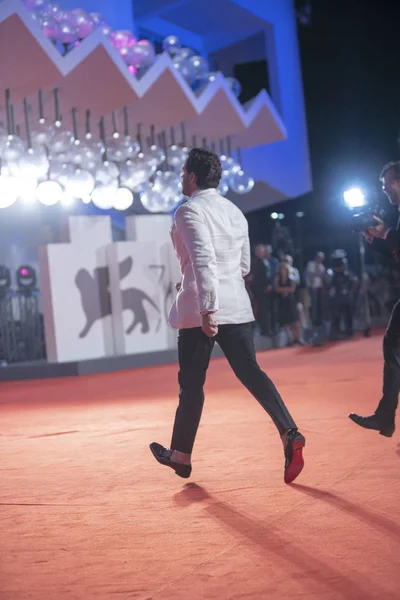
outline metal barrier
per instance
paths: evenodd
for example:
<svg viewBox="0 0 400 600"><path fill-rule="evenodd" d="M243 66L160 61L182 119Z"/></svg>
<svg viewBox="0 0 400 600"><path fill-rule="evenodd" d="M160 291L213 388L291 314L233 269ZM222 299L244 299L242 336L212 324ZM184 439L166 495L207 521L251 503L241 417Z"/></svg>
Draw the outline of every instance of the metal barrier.
<svg viewBox="0 0 400 600"><path fill-rule="evenodd" d="M40 311L39 303L40 297L38 292L11 292L0 299L0 363L4 365L19 362L27 362L46 359L46 354L43 317Z"/></svg>

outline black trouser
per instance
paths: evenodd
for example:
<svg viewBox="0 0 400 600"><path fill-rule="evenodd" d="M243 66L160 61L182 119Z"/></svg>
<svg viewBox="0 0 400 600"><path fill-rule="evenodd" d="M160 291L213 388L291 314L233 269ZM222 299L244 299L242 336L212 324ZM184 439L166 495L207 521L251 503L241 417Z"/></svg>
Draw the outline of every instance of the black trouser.
<svg viewBox="0 0 400 600"><path fill-rule="evenodd" d="M184 453L191 454L202 412L204 400L204 393L203 388L212 350L216 340L219 344L235 374L241 382L258 401L274 422L280 434L289 429L297 428L273 383L257 364L253 339L252 323L233 325L220 325L218 335L214 338L210 338L205 335L201 328L185 329L179 331L178 343L179 369L178 381L180 386L179 403L176 414L171 444L171 449L177 450Z"/></svg>
<svg viewBox="0 0 400 600"><path fill-rule="evenodd" d="M275 331L275 325L276 321L275 316L275 300L273 292L268 294L264 293L256 297L257 303L257 321L260 328L260 334L266 336L270 336L274 335Z"/></svg>
<svg viewBox="0 0 400 600"><path fill-rule="evenodd" d="M342 318L343 316L345 327L345 332L348 336L353 334L353 308L350 303L342 302L333 300L331 304L331 338L336 339L340 333L340 327Z"/></svg>
<svg viewBox="0 0 400 600"><path fill-rule="evenodd" d="M314 289L310 289L311 307L311 319L312 325L318 327L323 324L323 288L318 288Z"/></svg>
<svg viewBox="0 0 400 600"><path fill-rule="evenodd" d="M375 413L383 423L394 421L396 411L398 403L398 397L400 390L400 301L398 301L393 308L387 329L383 341L384 367L383 382L383 396Z"/></svg>

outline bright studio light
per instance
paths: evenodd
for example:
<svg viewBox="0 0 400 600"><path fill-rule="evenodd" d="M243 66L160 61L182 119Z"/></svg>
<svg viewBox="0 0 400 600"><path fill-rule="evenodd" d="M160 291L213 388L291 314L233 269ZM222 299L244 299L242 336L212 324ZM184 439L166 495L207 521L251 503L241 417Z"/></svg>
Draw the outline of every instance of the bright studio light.
<svg viewBox="0 0 400 600"><path fill-rule="evenodd" d="M43 204L47 206L55 205L61 200L63 192L61 185L57 182L48 180L49 181L44 181L39 184L36 191L36 196L39 201Z"/></svg>
<svg viewBox="0 0 400 600"><path fill-rule="evenodd" d="M274 212L270 214L271 218L271 219L275 220L278 219L279 216L278 213Z"/></svg>
<svg viewBox="0 0 400 600"><path fill-rule="evenodd" d="M354 188L349 189L344 192L343 197L346 204L348 208L352 209L361 207L366 204L366 200L364 192L359 188Z"/></svg>

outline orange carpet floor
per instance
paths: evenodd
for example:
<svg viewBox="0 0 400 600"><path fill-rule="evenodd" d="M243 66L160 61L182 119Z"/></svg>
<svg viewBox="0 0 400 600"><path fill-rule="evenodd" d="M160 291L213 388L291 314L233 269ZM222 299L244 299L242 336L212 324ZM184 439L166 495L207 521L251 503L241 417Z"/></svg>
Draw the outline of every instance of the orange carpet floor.
<svg viewBox="0 0 400 600"><path fill-rule="evenodd" d="M127 599L187 600L208 599L314 599L389 600L400 599L400 447L396 435L391 440L357 427L346 418L349 410L367 414L373 411L381 388L381 335L318 349L292 349L260 353L260 363L275 381L307 440L305 470L293 486L284 485L282 448L276 430L257 402L239 385L223 359L214 360L210 368L205 409L195 449L192 479L185 481L154 461L147 444L155 440L168 445L176 403L176 367L171 366L81 378L0 384L0 600Z"/></svg>

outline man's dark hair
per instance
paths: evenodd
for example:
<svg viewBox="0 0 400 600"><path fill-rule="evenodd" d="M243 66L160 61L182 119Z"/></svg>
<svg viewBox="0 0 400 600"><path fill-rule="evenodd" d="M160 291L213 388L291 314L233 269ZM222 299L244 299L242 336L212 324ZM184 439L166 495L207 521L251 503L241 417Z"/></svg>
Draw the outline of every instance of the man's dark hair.
<svg viewBox="0 0 400 600"><path fill-rule="evenodd" d="M400 161L393 161L388 163L382 168L379 179L381 180L382 182L384 177L389 171L394 170L395 172L396 178L400 179Z"/></svg>
<svg viewBox="0 0 400 600"><path fill-rule="evenodd" d="M222 169L220 160L217 154L203 148L194 148L189 151L186 163L186 171L189 173L195 173L197 180L198 189L217 188L220 182L222 175Z"/></svg>

